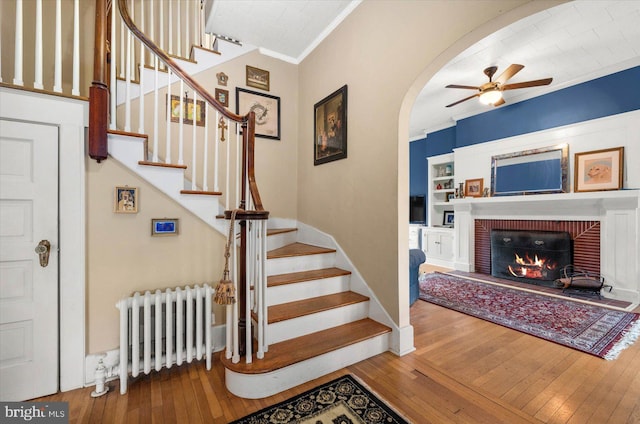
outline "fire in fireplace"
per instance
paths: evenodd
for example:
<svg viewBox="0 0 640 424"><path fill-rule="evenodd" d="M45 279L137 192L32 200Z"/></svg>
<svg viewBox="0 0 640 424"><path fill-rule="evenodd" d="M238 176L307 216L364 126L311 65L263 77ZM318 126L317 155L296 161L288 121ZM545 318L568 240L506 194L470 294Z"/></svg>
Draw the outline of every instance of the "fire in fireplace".
<svg viewBox="0 0 640 424"><path fill-rule="evenodd" d="M571 238L569 232L554 232L507 230L491 230L491 274L496 277L546 285L560 277L562 268L572 263Z"/></svg>

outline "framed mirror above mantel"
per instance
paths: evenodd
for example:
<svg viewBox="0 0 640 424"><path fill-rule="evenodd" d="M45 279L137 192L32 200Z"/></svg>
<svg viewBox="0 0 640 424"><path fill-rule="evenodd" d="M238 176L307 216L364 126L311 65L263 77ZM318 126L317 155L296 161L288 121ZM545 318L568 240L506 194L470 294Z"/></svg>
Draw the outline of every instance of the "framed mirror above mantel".
<svg viewBox="0 0 640 424"><path fill-rule="evenodd" d="M567 144L560 145L491 156L491 196L505 196L557 193L569 193L568 176L569 161Z"/></svg>

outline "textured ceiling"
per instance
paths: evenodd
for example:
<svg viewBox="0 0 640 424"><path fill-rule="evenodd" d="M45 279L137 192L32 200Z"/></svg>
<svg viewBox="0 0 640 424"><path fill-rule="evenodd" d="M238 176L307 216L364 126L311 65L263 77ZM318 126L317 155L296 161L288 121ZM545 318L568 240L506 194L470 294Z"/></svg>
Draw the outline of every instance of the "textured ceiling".
<svg viewBox="0 0 640 424"><path fill-rule="evenodd" d="M640 65L640 0L579 0L563 4L523 19L485 38L465 51L440 70L427 84L418 97L412 111L409 130L410 140L422 138L427 133L454 125L457 120L495 109L481 104L475 98L450 108L444 106L475 93L471 90L444 88L449 84L477 86L489 81L482 71L489 66L498 66L497 76L512 63L522 64L526 67L511 79L510 83L553 77L552 85L507 91L504 95L506 103L501 107L635 66ZM362 0L214 0L206 25L207 31L228 36L259 48L264 53L297 64L318 45Z"/></svg>

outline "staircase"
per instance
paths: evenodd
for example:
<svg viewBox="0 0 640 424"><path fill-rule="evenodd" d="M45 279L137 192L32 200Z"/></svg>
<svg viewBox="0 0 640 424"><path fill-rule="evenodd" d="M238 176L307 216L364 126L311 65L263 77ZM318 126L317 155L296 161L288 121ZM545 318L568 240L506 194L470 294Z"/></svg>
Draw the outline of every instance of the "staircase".
<svg viewBox="0 0 640 424"><path fill-rule="evenodd" d="M227 349L219 355L225 370L227 388L235 395L247 398L259 398L272 395L388 350L397 350L391 338L392 327L397 328L339 246L332 237L299 222L271 217L262 207L253 170L254 114L239 116L225 109L189 76L243 54L233 45L228 55L196 47L190 60L177 60L188 69L188 74L161 50L152 70L145 63L120 65L118 72L126 68L125 80L116 72L115 60L111 62L111 72L106 72L106 20L96 24L96 62L102 60L90 93L89 155L99 161L108 157L119 162L224 235L229 231L229 209L241 207L243 215L237 218L255 228L266 222L265 256L255 243L263 243L259 234L249 235L241 250L255 249L243 275L253 266L251 280L265 282L265 293L256 282L242 298L252 306L250 320L258 333L265 329L263 336L252 334L258 345L243 359L237 351L237 305L227 306ZM182 96L185 77L190 88L189 99L206 101L213 128L224 123L229 130L226 141L220 140L217 129L213 140L207 139L207 130L189 126L193 136L192 152L184 149L182 122L178 141L169 142L176 125L166 117L166 139L160 139L158 104L164 105L173 85L179 85ZM110 43L112 57L125 57L121 42ZM97 17L106 18L107 0L96 0ZM130 117L134 108L132 100L137 102L139 121L137 127ZM153 117L153 125L144 128L144 117ZM195 132L204 133L204 142L197 141ZM211 146L211 150L195 151L199 145ZM229 169L242 171L241 175L230 175ZM151 53L139 50L138 56L143 58ZM238 125L233 138L230 128L233 124ZM157 65L161 61L174 71ZM206 173L215 167L216 176ZM238 284L238 295L241 297L242 285ZM133 54L127 46L127 58ZM117 0L126 7L127 0ZM148 3L136 2L138 8Z"/></svg>

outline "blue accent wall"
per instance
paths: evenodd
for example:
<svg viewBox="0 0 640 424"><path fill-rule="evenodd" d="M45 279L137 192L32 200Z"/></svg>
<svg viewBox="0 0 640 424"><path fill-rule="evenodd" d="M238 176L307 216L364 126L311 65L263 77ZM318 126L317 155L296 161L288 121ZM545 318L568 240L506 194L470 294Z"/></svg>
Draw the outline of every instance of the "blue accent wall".
<svg viewBox="0 0 640 424"><path fill-rule="evenodd" d="M410 142L410 195L427 195L427 157L452 152L454 148L462 147L590 120L640 109L640 66L622 71L521 102L505 106L458 121L455 126L429 134L423 139Z"/></svg>

